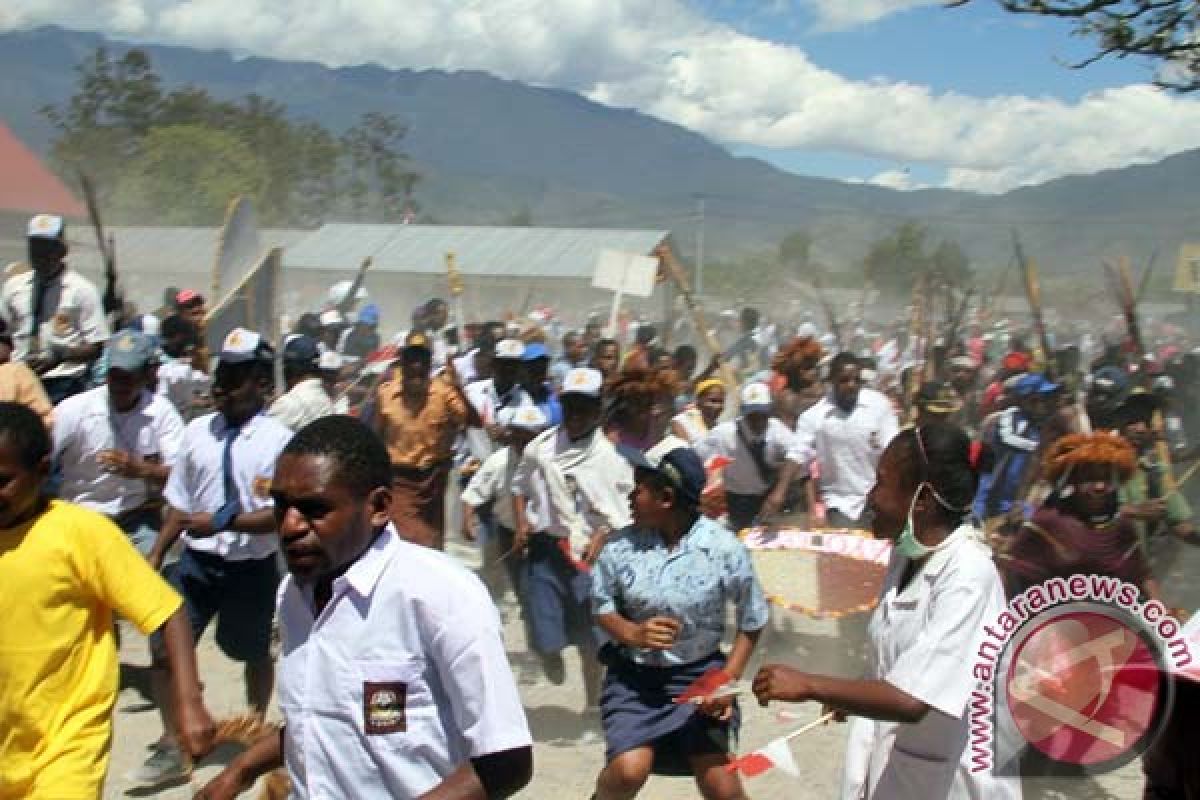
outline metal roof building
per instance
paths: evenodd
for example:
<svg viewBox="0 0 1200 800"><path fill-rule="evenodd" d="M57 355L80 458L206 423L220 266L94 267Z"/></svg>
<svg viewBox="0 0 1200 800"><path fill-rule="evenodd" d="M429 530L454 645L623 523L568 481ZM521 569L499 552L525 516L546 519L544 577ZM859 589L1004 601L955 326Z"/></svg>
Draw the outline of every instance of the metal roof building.
<svg viewBox="0 0 1200 800"><path fill-rule="evenodd" d="M466 276L513 279L552 278L591 279L599 253L605 249L649 255L670 234L666 231L512 227L358 224L327 224L285 251L284 269L352 270L368 256L373 259L372 272L445 275L445 254L454 252L459 271Z"/></svg>
<svg viewBox="0 0 1200 800"><path fill-rule="evenodd" d="M480 321L544 304L568 313L605 308L612 294L592 287L592 279L599 254L606 249L648 255L670 235L668 231L642 230L366 224L327 224L284 250L283 265L286 287L284 305L290 314L315 307L333 281L350 278L366 257L373 259L364 285L384 312L384 329L404 329L411 309L433 296L449 298L446 265L446 255L452 252L464 284L463 305L467 321ZM659 309L660 299L627 298L626 308Z"/></svg>

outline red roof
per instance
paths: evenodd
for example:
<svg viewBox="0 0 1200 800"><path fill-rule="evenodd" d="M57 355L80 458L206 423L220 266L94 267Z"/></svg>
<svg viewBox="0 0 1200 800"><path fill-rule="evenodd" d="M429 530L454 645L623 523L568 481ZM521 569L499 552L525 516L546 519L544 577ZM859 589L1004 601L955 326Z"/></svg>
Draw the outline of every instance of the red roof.
<svg viewBox="0 0 1200 800"><path fill-rule="evenodd" d="M69 217L87 217L86 208L58 178L0 121L0 163L3 167L0 183L0 212L51 213Z"/></svg>

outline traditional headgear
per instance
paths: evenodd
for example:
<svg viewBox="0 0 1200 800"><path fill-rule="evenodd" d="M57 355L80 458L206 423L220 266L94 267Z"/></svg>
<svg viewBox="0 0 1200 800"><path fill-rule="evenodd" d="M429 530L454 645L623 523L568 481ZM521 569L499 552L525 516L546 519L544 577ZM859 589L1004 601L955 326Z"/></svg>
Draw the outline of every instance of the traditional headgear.
<svg viewBox="0 0 1200 800"><path fill-rule="evenodd" d="M697 397L710 390L716 388L725 388L724 382L718 378L707 378L698 382L695 387L695 396Z"/></svg>
<svg viewBox="0 0 1200 800"><path fill-rule="evenodd" d="M812 336L796 336L787 342L776 354L772 360L771 368L782 375L798 370L807 370L816 368L823 355L823 349L819 341Z"/></svg>
<svg viewBox="0 0 1200 800"><path fill-rule="evenodd" d="M1082 465L1103 465L1115 469L1121 481L1128 480L1133 474L1136 464L1136 454L1132 445L1119 435L1105 432L1072 434L1061 437L1053 445L1044 460L1044 468L1047 479L1056 483L1076 467Z"/></svg>

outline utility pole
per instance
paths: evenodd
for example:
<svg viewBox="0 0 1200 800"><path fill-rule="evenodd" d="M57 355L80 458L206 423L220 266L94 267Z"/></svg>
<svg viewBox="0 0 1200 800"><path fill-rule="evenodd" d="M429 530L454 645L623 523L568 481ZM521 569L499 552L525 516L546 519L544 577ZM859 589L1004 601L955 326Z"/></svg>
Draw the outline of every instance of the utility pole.
<svg viewBox="0 0 1200 800"><path fill-rule="evenodd" d="M695 292L698 298L702 298L704 291L703 275L704 271L704 236L706 204L704 195L697 194L696 260L695 275Z"/></svg>

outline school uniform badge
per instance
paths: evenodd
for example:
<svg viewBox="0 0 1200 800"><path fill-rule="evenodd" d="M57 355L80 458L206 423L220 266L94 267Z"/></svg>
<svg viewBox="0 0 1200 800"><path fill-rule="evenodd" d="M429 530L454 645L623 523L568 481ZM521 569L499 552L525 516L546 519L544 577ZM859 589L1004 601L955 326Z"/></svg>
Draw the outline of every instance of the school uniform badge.
<svg viewBox="0 0 1200 800"><path fill-rule="evenodd" d="M364 723L366 734L386 734L407 731L405 709L407 685L402 682L379 682L365 681L363 685Z"/></svg>
<svg viewBox="0 0 1200 800"><path fill-rule="evenodd" d="M264 499L269 497L272 485L272 478L265 476L256 476L252 483L252 489L253 493L256 497Z"/></svg>

